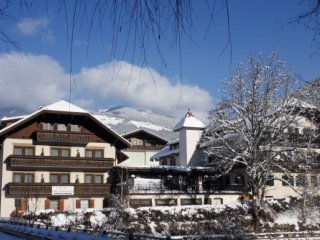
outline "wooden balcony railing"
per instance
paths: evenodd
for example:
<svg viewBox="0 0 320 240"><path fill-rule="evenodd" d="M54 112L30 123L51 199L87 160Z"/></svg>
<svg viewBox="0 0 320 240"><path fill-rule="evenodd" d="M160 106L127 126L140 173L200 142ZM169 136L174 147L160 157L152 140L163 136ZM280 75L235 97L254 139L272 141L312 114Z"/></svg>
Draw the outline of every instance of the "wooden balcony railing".
<svg viewBox="0 0 320 240"><path fill-rule="evenodd" d="M148 150L160 150L165 147L163 146L154 146L138 145L133 145L129 148L133 149L137 149Z"/></svg>
<svg viewBox="0 0 320 240"><path fill-rule="evenodd" d="M42 156L34 156L14 155L10 155L7 159L8 169L13 170L47 170L70 171L74 170L79 171L94 171L103 172L107 170L112 168L114 163L114 159L110 158L95 158L73 157L64 157Z"/></svg>
<svg viewBox="0 0 320 240"><path fill-rule="evenodd" d="M90 142L91 133L81 132L71 132L67 131L63 132L59 131L54 131L38 130L35 134L35 139L38 143L51 144L75 145L82 146L83 146Z"/></svg>
<svg viewBox="0 0 320 240"><path fill-rule="evenodd" d="M28 198L46 197L59 196L67 196L72 197L70 196L81 197L107 197L110 192L110 188L109 184L86 184L82 183L74 184L76 183L70 184L64 184L42 183L9 183L5 185L6 197L12 197L19 198L23 197ZM53 191L54 187L68 187L69 190L72 189L74 193L61 194L57 194Z"/></svg>

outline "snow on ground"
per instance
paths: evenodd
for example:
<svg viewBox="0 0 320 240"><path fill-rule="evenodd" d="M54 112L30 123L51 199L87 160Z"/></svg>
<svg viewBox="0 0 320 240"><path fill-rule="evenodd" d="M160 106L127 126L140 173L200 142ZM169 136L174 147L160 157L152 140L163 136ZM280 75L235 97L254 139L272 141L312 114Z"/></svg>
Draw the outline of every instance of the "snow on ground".
<svg viewBox="0 0 320 240"><path fill-rule="evenodd" d="M146 128L158 131L164 130L171 131L173 130L157 125L153 124L149 122L136 121L132 120L130 121L129 122L139 128Z"/></svg>
<svg viewBox="0 0 320 240"><path fill-rule="evenodd" d="M301 218L301 212L297 209L294 209L279 213L278 213L274 215L274 223L277 224L285 224L294 225L296 231L299 231L299 225L298 223Z"/></svg>

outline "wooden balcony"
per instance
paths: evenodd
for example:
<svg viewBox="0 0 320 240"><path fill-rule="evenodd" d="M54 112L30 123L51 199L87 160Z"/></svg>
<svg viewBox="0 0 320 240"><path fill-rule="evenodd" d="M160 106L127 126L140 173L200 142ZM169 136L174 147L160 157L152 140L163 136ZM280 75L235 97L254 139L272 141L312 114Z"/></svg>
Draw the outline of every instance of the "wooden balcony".
<svg viewBox="0 0 320 240"><path fill-rule="evenodd" d="M165 147L166 146L154 146L138 145L133 145L129 148L128 149L146 150L151 150L158 151Z"/></svg>
<svg viewBox="0 0 320 240"><path fill-rule="evenodd" d="M42 170L40 171L46 170L50 171L54 170L59 171L88 171L103 172L107 170L112 168L114 163L114 159L110 158L95 158L73 157L64 157L42 156L33 156L15 155L11 155L6 159L8 169L13 170Z"/></svg>
<svg viewBox="0 0 320 240"><path fill-rule="evenodd" d="M67 197L65 196L74 197L107 197L110 192L110 186L104 183L102 184L86 184L82 183L76 184L75 183L71 184L64 184L42 183L8 183L5 187L6 197L12 197L19 198L23 197L26 198L49 197ZM73 190L73 194L69 193L70 194L55 194L53 190L54 186L63 187L69 187Z"/></svg>
<svg viewBox="0 0 320 240"><path fill-rule="evenodd" d="M38 130L35 134L35 140L37 143L46 144L71 145L84 146L90 142L91 133L83 132L73 132L67 131L63 132L59 131L54 131Z"/></svg>

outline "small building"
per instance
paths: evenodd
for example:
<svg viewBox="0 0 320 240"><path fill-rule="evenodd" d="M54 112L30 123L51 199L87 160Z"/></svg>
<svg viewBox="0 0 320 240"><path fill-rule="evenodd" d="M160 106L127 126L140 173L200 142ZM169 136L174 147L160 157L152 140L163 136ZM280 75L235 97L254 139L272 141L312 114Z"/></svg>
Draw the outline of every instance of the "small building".
<svg viewBox="0 0 320 240"><path fill-rule="evenodd" d="M179 138L170 142L163 148L152 156L150 160L159 161L159 166L139 166L129 165L131 167L121 166L115 166L115 193L126 193L128 202L130 206L135 207L159 206L190 205L218 204L236 201L247 191L245 183L245 179L240 170L236 170L232 173L218 179L214 178L216 171L210 167L203 166L201 151L198 147L199 141L205 126L205 125L189 111L178 123L173 130L179 132ZM124 181L127 185L123 185Z"/></svg>
<svg viewBox="0 0 320 240"><path fill-rule="evenodd" d="M137 129L137 130L121 135L131 143L131 147L125 149L120 151L128 157L123 161L118 163L118 166L134 167L153 166L159 165L159 162L154 159L149 158L156 153L166 145L168 141L167 140L148 131L144 129Z"/></svg>
<svg viewBox="0 0 320 240"><path fill-rule="evenodd" d="M7 217L26 210L34 211L44 209L53 209L63 211L68 210L92 208L102 208L108 205L111 180L109 172L116 164L118 154L120 150L132 146L127 140L100 122L88 112L65 101L60 101L42 108L27 116L15 119L8 119L4 120L5 127L0 130L0 158L2 162L0 173L1 196L0 205L0 217Z"/></svg>

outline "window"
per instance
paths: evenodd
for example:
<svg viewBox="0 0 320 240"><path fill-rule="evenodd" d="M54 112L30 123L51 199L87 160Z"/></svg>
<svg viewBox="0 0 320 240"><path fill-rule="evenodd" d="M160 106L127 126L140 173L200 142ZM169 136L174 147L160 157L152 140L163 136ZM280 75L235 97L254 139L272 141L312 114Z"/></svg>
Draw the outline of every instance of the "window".
<svg viewBox="0 0 320 240"><path fill-rule="evenodd" d="M143 146L144 145L143 140L136 138L132 138L130 139L132 144L133 145Z"/></svg>
<svg viewBox="0 0 320 240"><path fill-rule="evenodd" d="M88 209L89 207L89 200L80 200L80 208L84 210Z"/></svg>
<svg viewBox="0 0 320 240"><path fill-rule="evenodd" d="M193 198L189 199L181 199L181 205L202 205L202 199L198 199Z"/></svg>
<svg viewBox="0 0 320 240"><path fill-rule="evenodd" d="M58 210L59 205L59 201L57 200L50 200L50 207L49 208L51 209Z"/></svg>
<svg viewBox="0 0 320 240"><path fill-rule="evenodd" d="M50 174L50 182L53 183L70 183L70 178L69 174Z"/></svg>
<svg viewBox="0 0 320 240"><path fill-rule="evenodd" d="M50 131L54 130L54 125L50 123L42 123L42 129L45 130L50 130Z"/></svg>
<svg viewBox="0 0 320 240"><path fill-rule="evenodd" d="M317 187L318 185L318 177L316 176L311 176L311 183L313 187Z"/></svg>
<svg viewBox="0 0 320 240"><path fill-rule="evenodd" d="M170 145L170 150L180 149L179 148L179 144L178 143L176 144Z"/></svg>
<svg viewBox="0 0 320 240"><path fill-rule="evenodd" d="M70 131L75 132L80 132L81 130L79 125L71 124L69 125Z"/></svg>
<svg viewBox="0 0 320 240"><path fill-rule="evenodd" d="M103 183L103 175L87 174L85 174L85 183Z"/></svg>
<svg viewBox="0 0 320 240"><path fill-rule="evenodd" d="M172 206L177 205L177 200L175 199L156 199L156 206Z"/></svg>
<svg viewBox="0 0 320 240"><path fill-rule="evenodd" d="M130 202L130 206L134 208L141 207L145 207L152 206L152 200L150 199L131 199Z"/></svg>
<svg viewBox="0 0 320 240"><path fill-rule="evenodd" d="M51 156L60 157L69 157L70 155L70 149L62 148L51 148L50 153Z"/></svg>
<svg viewBox="0 0 320 240"><path fill-rule="evenodd" d="M292 127L288 127L288 133L291 134L299 134L299 129L297 128Z"/></svg>
<svg viewBox="0 0 320 240"><path fill-rule="evenodd" d="M85 152L85 157L90 158L103 158L103 156L104 154L102 149L86 149Z"/></svg>
<svg viewBox="0 0 320 240"><path fill-rule="evenodd" d="M214 198L213 201L214 206L215 205L219 204L223 204L223 199L221 198Z"/></svg>
<svg viewBox="0 0 320 240"><path fill-rule="evenodd" d="M22 146L24 147L20 146L15 146L14 149L14 155L24 155L33 156L34 154L34 147L28 147Z"/></svg>
<svg viewBox="0 0 320 240"><path fill-rule="evenodd" d="M268 176L266 179L266 183L265 181L266 186L274 186L274 176Z"/></svg>
<svg viewBox="0 0 320 240"><path fill-rule="evenodd" d="M67 131L67 126L64 124L57 124L57 130L60 131Z"/></svg>
<svg viewBox="0 0 320 240"><path fill-rule="evenodd" d="M302 175L298 175L296 178L296 186L307 186L307 180L306 176Z"/></svg>
<svg viewBox="0 0 320 240"><path fill-rule="evenodd" d="M235 185L243 186L244 184L244 176L240 175L236 175L238 176L235 176Z"/></svg>
<svg viewBox="0 0 320 240"><path fill-rule="evenodd" d="M64 209L64 199L52 198L54 199L46 199L45 202L45 209L52 209L60 211L63 211Z"/></svg>
<svg viewBox="0 0 320 240"><path fill-rule="evenodd" d="M64 157L68 157L70 154L70 150L68 149L61 149L61 156Z"/></svg>
<svg viewBox="0 0 320 240"><path fill-rule="evenodd" d="M34 181L34 174L30 173L13 173L13 182L18 183L33 183Z"/></svg>
<svg viewBox="0 0 320 240"><path fill-rule="evenodd" d="M175 159L173 157L171 160L171 166L175 166L176 164Z"/></svg>
<svg viewBox="0 0 320 240"><path fill-rule="evenodd" d="M293 176L283 175L282 178L282 186L287 186L289 185L294 186L294 180Z"/></svg>
<svg viewBox="0 0 320 240"><path fill-rule="evenodd" d="M76 208L80 208L84 210L90 208L94 208L94 199L77 199L76 202Z"/></svg>

